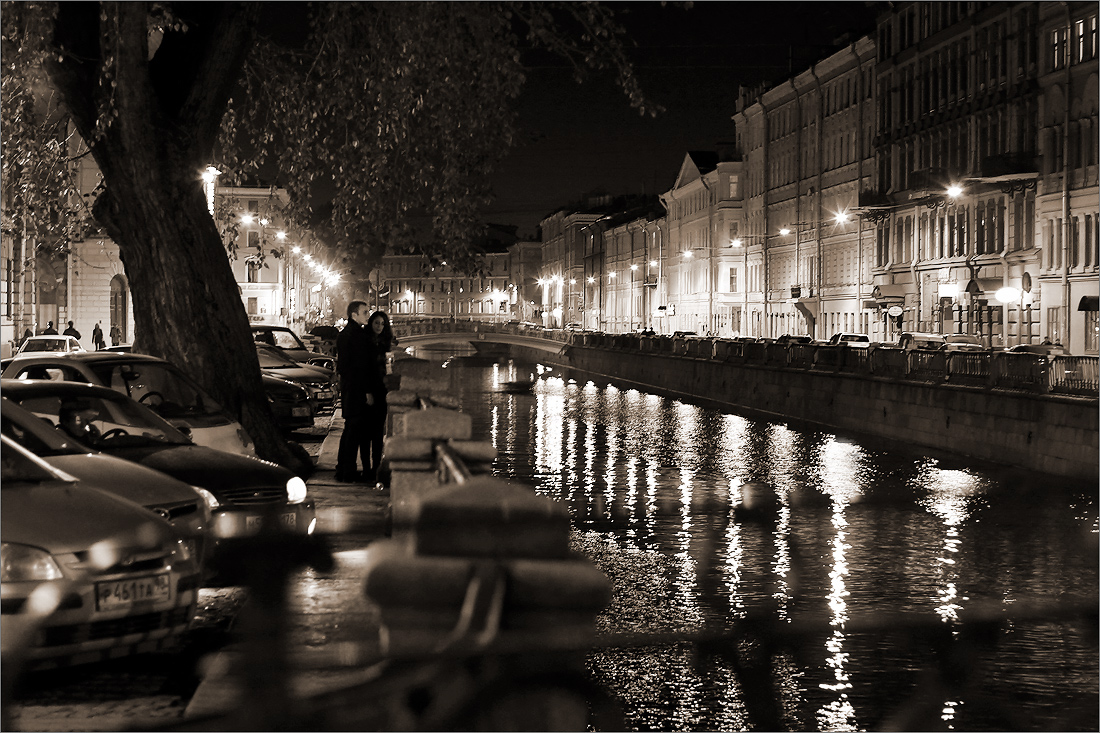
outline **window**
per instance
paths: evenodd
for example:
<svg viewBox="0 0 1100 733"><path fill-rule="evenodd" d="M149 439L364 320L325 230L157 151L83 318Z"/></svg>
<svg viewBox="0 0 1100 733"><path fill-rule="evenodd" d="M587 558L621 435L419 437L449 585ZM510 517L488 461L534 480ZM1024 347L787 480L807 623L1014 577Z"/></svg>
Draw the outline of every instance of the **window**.
<svg viewBox="0 0 1100 733"><path fill-rule="evenodd" d="M729 180L729 197L732 199L740 198L739 183L739 174L731 174Z"/></svg>
<svg viewBox="0 0 1100 733"><path fill-rule="evenodd" d="M1084 312L1084 352L1091 354L1096 354L1100 345L1100 319L1100 312L1093 310Z"/></svg>
<svg viewBox="0 0 1100 733"><path fill-rule="evenodd" d="M254 315L258 314L258 302L257 298L253 297L248 297L246 308L248 315Z"/></svg>
<svg viewBox="0 0 1100 733"><path fill-rule="evenodd" d="M257 283L261 281L260 276L260 271L262 264L258 261L254 259L250 259L246 261L246 282L251 283Z"/></svg>
<svg viewBox="0 0 1100 733"><path fill-rule="evenodd" d="M1068 32L1066 28L1061 28L1051 31L1050 38L1050 44L1051 60L1050 69L1053 70L1064 68L1066 64L1066 58L1068 38Z"/></svg>
<svg viewBox="0 0 1100 733"><path fill-rule="evenodd" d="M255 231L248 231L246 239L247 241L247 246L256 248L258 251L260 248L260 237L259 232Z"/></svg>
<svg viewBox="0 0 1100 733"><path fill-rule="evenodd" d="M730 267L729 291L727 292L734 293L739 292L738 285L738 271L736 267Z"/></svg>

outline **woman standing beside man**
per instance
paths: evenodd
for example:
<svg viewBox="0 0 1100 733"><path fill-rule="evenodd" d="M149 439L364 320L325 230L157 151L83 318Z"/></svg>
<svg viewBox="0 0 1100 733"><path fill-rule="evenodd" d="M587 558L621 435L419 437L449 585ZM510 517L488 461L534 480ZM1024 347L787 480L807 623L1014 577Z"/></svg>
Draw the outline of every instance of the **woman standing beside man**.
<svg viewBox="0 0 1100 733"><path fill-rule="evenodd" d="M367 303L353 300L348 307L348 323L336 339L337 369L340 377L341 405L344 427L339 444L335 477L337 481L351 483L363 482L372 484L377 481L382 455L387 412L385 376L388 353L396 342L387 314L380 310L370 314ZM361 474L357 469L359 455L364 466Z"/></svg>

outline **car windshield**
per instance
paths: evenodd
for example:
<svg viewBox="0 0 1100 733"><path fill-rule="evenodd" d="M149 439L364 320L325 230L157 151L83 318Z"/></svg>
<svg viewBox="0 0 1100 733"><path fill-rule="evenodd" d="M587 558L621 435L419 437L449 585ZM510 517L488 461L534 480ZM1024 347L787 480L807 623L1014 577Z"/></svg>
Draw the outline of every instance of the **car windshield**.
<svg viewBox="0 0 1100 733"><path fill-rule="evenodd" d="M81 454L86 453L86 449L46 422L4 398L3 403L3 412L0 418L0 432L38 456L51 456Z"/></svg>
<svg viewBox="0 0 1100 733"><path fill-rule="evenodd" d="M22 346L21 353L36 352L49 352L68 351L68 342L64 339L56 338L58 339L30 339Z"/></svg>
<svg viewBox="0 0 1100 733"><path fill-rule="evenodd" d="M302 365L284 356L279 352L272 348L257 348L257 352L261 368L279 368L298 367Z"/></svg>
<svg viewBox="0 0 1100 733"><path fill-rule="evenodd" d="M101 383L147 406L163 418L168 419L198 416L220 416L224 412L221 406L196 383L175 367L166 362L136 361L114 361L91 365Z"/></svg>
<svg viewBox="0 0 1100 733"><path fill-rule="evenodd" d="M192 444L190 439L152 411L133 401L122 396L67 392L30 395L21 398L17 395L11 398L29 412L57 427L82 444L109 452L113 449L157 445L179 445Z"/></svg>
<svg viewBox="0 0 1100 733"><path fill-rule="evenodd" d="M271 345L284 349L307 349L304 344L293 331L277 329L265 329L254 331L254 341Z"/></svg>

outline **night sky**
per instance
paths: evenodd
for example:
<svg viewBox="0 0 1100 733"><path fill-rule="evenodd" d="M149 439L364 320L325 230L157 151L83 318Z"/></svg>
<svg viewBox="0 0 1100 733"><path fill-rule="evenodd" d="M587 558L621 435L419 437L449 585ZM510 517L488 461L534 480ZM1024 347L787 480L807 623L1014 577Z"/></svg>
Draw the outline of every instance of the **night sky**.
<svg viewBox="0 0 1100 733"><path fill-rule="evenodd" d="M666 109L656 118L640 117L609 76L591 76L581 86L574 82L570 68L541 58L529 68L528 83L518 102L522 142L509 156L493 181L497 199L484 213L490 222L519 226L519 235L533 237L539 220L588 193L631 194L664 192L671 187L687 150L713 150L718 142L734 140L733 115L739 84L778 83L873 29L874 11L864 2L698 2L694 4L614 3L636 46L630 53L645 94ZM847 32L852 34L843 44L832 45Z"/></svg>

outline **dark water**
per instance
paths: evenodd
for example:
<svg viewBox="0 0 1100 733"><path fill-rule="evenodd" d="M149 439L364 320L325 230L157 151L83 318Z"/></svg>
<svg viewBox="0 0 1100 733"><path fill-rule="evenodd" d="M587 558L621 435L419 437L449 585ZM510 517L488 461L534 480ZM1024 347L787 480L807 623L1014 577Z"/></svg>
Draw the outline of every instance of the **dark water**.
<svg viewBox="0 0 1100 733"><path fill-rule="evenodd" d="M763 613L786 629L814 625L797 646L775 653L784 727L793 730L880 730L909 712L910 730L1098 730L1097 619L1021 618L994 626L973 645L958 619L974 612L1025 615L1033 603L1095 604L1098 592L1098 514L1095 488L892 450L828 433L757 421L532 365L459 358L446 364L452 388L474 421L474 435L490 439L498 450L495 474L521 481L570 506L578 544L615 582L615 599L600 621L602 630L686 633ZM627 730L744 730L752 725L739 679L728 663L698 657L684 644L596 654L588 662L593 675L622 702ZM751 498L751 482L766 484L771 505L759 521L738 512ZM947 669L951 681L933 685L928 669ZM507 383L534 379L531 390ZM897 613L907 614L904 623L888 622Z"/></svg>

